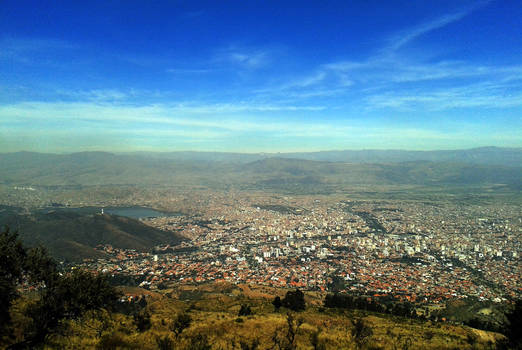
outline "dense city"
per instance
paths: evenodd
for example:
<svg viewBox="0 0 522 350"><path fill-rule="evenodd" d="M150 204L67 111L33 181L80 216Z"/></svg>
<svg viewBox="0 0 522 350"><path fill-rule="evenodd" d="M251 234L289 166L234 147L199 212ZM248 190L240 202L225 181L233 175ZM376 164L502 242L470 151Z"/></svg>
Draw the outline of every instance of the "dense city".
<svg viewBox="0 0 522 350"><path fill-rule="evenodd" d="M119 276L133 276L140 286L153 289L164 288L170 284L222 281L321 291L336 289L363 295L377 296L390 295L399 300L433 304L456 298L476 297L480 300L499 302L522 295L520 262L522 219L517 205L461 205L412 201L370 201L343 199L333 196L274 196L237 192L233 193L208 193L195 202L199 212L194 215L177 214L140 219L150 226L179 233L190 239L177 246L159 246L152 252L146 254L102 245L96 248L109 254L111 258L84 262L84 266Z"/></svg>

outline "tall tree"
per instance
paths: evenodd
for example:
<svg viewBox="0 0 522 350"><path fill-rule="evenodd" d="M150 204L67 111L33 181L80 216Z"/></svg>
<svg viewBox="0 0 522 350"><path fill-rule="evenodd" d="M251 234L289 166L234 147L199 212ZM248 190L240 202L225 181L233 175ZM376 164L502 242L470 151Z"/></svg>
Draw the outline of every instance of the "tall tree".
<svg viewBox="0 0 522 350"><path fill-rule="evenodd" d="M282 305L285 307L294 311L300 311L305 310L306 306L304 298L304 293L298 289L294 290L296 291L288 291L285 296L285 297L282 301Z"/></svg>
<svg viewBox="0 0 522 350"><path fill-rule="evenodd" d="M45 249L40 247L28 249L24 247L20 241L16 232L12 233L9 229L5 229L0 234L0 331L4 332L8 329L10 322L9 312L11 303L18 297L17 286L23 281L36 286L39 292L38 299L27 307L26 316L31 318L29 326L24 331L25 339L21 342L12 345L8 348L31 348L43 343L47 335L56 330L62 320L67 319L80 318L85 311L105 308L110 309L114 306L120 295L110 284L106 276L78 269L62 274L59 271L57 263L50 257Z"/></svg>
<svg viewBox="0 0 522 350"><path fill-rule="evenodd" d="M10 232L8 227L0 232L0 336L4 333L10 322L10 315L9 311L11 303L18 296L16 289L23 276L24 267L24 263L26 256L26 252L19 240L16 232Z"/></svg>

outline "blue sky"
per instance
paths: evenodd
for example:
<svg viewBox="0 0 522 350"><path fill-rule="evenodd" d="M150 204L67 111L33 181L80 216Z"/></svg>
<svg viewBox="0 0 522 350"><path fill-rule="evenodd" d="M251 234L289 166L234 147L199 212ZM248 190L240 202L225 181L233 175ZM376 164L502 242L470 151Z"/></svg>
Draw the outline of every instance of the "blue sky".
<svg viewBox="0 0 522 350"><path fill-rule="evenodd" d="M463 1L231 1L49 1L2 0L0 4L0 152L25 150L47 152L69 152L93 150L120 151L173 151L180 150L260 152L311 151L341 149L453 149L486 146L522 147L522 7L519 0Z"/></svg>

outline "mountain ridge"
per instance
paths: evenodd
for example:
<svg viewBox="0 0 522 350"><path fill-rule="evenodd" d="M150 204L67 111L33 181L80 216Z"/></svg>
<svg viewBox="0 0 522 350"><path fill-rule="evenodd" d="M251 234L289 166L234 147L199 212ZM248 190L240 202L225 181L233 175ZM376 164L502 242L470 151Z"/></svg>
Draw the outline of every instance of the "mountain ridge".
<svg viewBox="0 0 522 350"><path fill-rule="evenodd" d="M332 185L377 184L418 184L423 185L504 184L518 190L522 187L522 149L513 151L494 150L498 164L492 164L489 160L492 156L488 148L478 151L469 151L466 159L474 159L474 162L457 159L451 159L435 161L436 155L429 159L417 159L400 155L407 160L399 161L400 157L388 157L375 162L322 159L305 159L279 155L272 157L254 158L237 161L234 154L227 162L224 157L204 160L188 159L176 159L154 156L123 155L104 152L85 152L62 155L31 153L18 153L0 154L0 185L15 186L86 186L109 185L137 185L154 186L158 185L199 186L220 188L230 185L251 188L259 184L261 188L293 184L309 185L326 184ZM215 153L201 153L206 157ZM505 156L498 156L499 151Z"/></svg>
<svg viewBox="0 0 522 350"><path fill-rule="evenodd" d="M146 225L135 219L120 216L104 214L81 214L73 212L66 212L54 211L46 212L36 211L20 213L20 208L2 206L0 214L0 228L6 225L20 234L20 238L29 246L42 245L48 249L52 256L62 260L77 261L87 258L101 258L106 257L105 253L94 249L98 244L111 245L115 248L134 249L140 252L150 251L154 246L168 244L175 245L186 239L176 233L159 230Z"/></svg>
<svg viewBox="0 0 522 350"><path fill-rule="evenodd" d="M5 153L0 153L0 156L11 155L23 155L27 157L36 155L84 157L88 158L98 156L124 156L142 158L155 158L177 160L193 160L219 162L238 162L243 163L268 158L286 158L312 160L318 160L338 162L373 163L388 162L400 162L418 160L441 161L458 161L479 164L513 165L522 163L522 147L508 147L486 146L466 149L442 150L409 150L395 149L329 150L309 152L261 152L253 153L198 151L148 152L146 151L126 152L86 151L60 154L56 153L45 153L24 151Z"/></svg>

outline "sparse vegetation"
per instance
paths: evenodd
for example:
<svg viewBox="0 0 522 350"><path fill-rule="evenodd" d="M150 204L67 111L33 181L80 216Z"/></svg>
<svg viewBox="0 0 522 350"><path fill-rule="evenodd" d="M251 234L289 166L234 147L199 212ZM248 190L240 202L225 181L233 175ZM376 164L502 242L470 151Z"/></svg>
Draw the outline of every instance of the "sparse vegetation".
<svg viewBox="0 0 522 350"><path fill-rule="evenodd" d="M189 314L185 312L181 312L183 313L178 314L174 320L172 324L171 329L176 336L177 338L186 328L190 327L192 320Z"/></svg>
<svg viewBox="0 0 522 350"><path fill-rule="evenodd" d="M52 348L75 349L87 348L110 349L119 348L154 349L301 349L312 348L321 350L371 348L390 349L416 349L420 348L435 349L488 349L488 340L495 344L504 338L499 334L473 330L467 327L402 318L359 310L329 309L319 312L317 306L321 300L321 295L307 293L308 308L297 313L284 308L285 312L276 312L272 304L273 298L248 296L255 293L249 290L250 294L236 293L240 288L229 285L213 284L199 287L197 298L184 301L170 297L164 292L151 295L140 311L148 311L150 315L150 328L140 331L132 314L102 311L96 312L88 311L75 319L64 319L60 327L60 332L50 333L45 342ZM238 301L256 310L251 316L238 318ZM15 304L11 310L15 327L21 327L23 322L21 311ZM133 293L139 292L133 287ZM217 297L221 302L215 303ZM471 336L474 344L470 344Z"/></svg>

